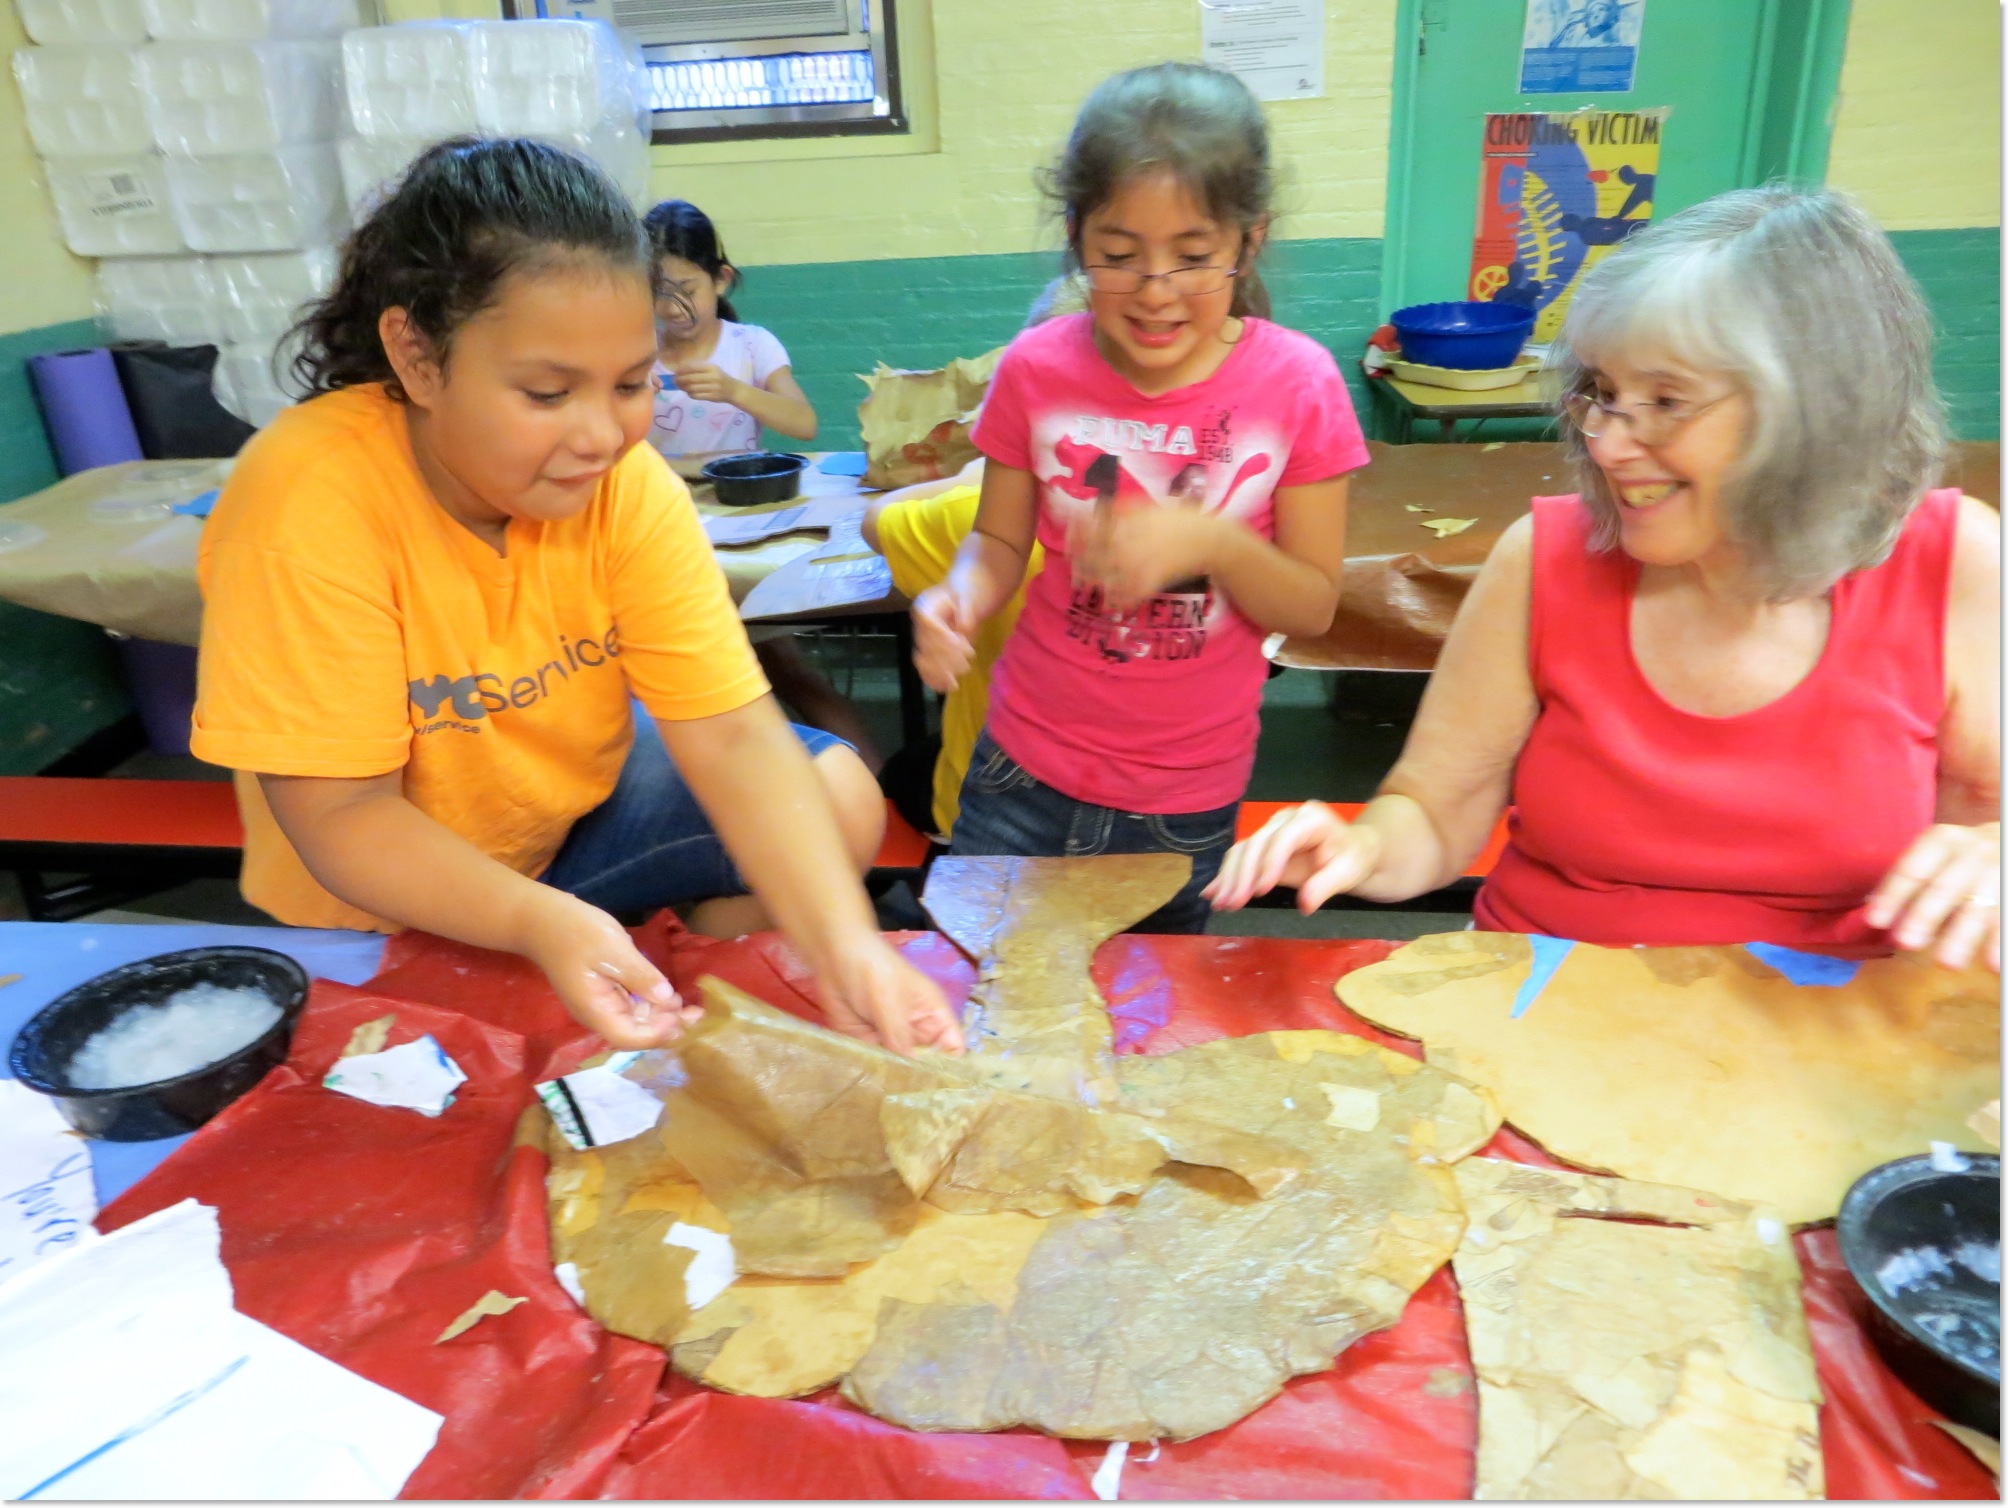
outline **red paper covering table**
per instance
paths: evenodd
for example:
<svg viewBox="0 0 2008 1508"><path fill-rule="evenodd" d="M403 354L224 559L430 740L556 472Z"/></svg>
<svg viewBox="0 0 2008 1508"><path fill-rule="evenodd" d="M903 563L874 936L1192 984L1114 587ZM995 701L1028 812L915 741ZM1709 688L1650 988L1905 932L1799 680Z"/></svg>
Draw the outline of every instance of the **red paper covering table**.
<svg viewBox="0 0 2008 1508"><path fill-rule="evenodd" d="M923 1435L877 1421L829 1393L798 1401L752 1399L714 1392L669 1373L661 1350L604 1332L563 1293L550 1270L541 1154L515 1137L536 1081L572 1068L594 1049L528 964L422 936L394 938L378 975L360 989L318 980L288 1061L102 1214L106 1230L191 1196L217 1207L239 1308L346 1366L447 1416L438 1444L404 1489L413 1498L1087 1498L1104 1446L1031 1434ZM1332 1371L1298 1379L1240 1424L1191 1442L1133 1449L1119 1485L1123 1498L1452 1498L1471 1492L1476 1404L1455 1283L1446 1268L1418 1291L1398 1324L1349 1348ZM1115 1017L1118 1051L1156 1052L1265 1029L1329 1028L1417 1051L1350 1015L1332 994L1336 978L1387 955L1394 943L1124 935L1102 948L1094 972ZM1836 1498L1996 1498L1993 1480L1878 1361L1863 1331L1862 1299L1841 1266L1830 1230L1797 1238L1822 1387L1827 1493ZM361 1103L318 1087L356 1025L395 1012L390 1046L430 1031L470 1077L437 1120ZM772 935L720 944L657 922L642 931L643 944L687 994L707 972L814 1020L813 992L793 955ZM969 964L935 933L900 935L904 952L960 999L973 979ZM528 1301L442 1345L438 1333L490 1288ZM1546 1162L1537 1148L1507 1131L1486 1154Z"/></svg>

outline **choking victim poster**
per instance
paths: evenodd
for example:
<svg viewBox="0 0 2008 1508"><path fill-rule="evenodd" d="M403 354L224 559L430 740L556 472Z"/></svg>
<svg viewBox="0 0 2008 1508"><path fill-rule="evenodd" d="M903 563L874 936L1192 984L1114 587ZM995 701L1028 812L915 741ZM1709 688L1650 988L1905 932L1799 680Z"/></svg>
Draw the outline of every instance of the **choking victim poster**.
<svg viewBox="0 0 2008 1508"><path fill-rule="evenodd" d="M1486 116L1477 221L1468 297L1530 307L1537 314L1532 339L1543 343L1555 337L1575 285L1589 268L1650 221L1667 110L1494 114Z"/></svg>

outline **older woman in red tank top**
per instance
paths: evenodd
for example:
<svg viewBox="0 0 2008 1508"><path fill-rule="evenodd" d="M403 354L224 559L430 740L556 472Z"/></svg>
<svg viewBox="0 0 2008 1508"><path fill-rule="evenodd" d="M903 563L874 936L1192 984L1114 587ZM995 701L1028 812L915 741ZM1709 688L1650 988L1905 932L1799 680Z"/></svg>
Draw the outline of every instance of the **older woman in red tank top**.
<svg viewBox="0 0 2008 1508"><path fill-rule="evenodd" d="M1930 316L1884 235L1837 195L1770 188L1722 195L1641 234L1600 263L1578 289L1556 350L1565 440L1580 464L1582 495L1542 499L1501 538L1459 614L1402 755L1377 797L1351 826L1317 802L1284 813L1231 853L1209 894L1226 910L1278 884L1294 884L1307 911L1339 891L1395 902L1449 883L1466 868L1509 803L1511 843L1478 898L1476 925L1615 945L1771 943L1844 955L1927 949L1948 966L1999 962L1999 520L1987 506L1936 485L1946 448L1930 364Z"/></svg>

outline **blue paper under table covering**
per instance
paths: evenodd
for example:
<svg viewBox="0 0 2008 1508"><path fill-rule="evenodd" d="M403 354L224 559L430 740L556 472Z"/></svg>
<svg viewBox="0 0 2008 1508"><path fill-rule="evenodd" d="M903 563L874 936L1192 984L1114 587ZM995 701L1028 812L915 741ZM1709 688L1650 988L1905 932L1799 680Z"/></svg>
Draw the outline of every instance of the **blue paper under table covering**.
<svg viewBox="0 0 2008 1508"><path fill-rule="evenodd" d="M357 985L376 974L387 939L381 935L346 931L202 924L170 925L0 922L0 977L17 973L23 978L0 990L0 1077L11 1077L6 1049L33 1014L76 985L128 962L189 948L227 944L268 948L295 958L311 975ZM106 1204L150 1172L187 1138L177 1137L148 1142L89 1142L99 1205Z"/></svg>
<svg viewBox="0 0 2008 1508"><path fill-rule="evenodd" d="M66 476L91 468L144 459L142 449L112 354L104 347L42 354L28 358L28 368L60 472Z"/></svg>

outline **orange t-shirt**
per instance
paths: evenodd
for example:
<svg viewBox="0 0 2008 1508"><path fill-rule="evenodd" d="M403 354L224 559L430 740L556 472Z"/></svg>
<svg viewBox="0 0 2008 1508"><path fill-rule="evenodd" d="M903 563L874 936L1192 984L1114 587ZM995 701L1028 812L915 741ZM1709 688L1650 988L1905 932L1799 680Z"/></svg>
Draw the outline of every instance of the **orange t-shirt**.
<svg viewBox="0 0 2008 1508"><path fill-rule="evenodd" d="M246 446L205 528L198 565L205 607L192 752L234 770L246 829L244 896L288 925L393 929L319 887L274 822L254 773L360 779L401 770L407 800L502 863L532 877L547 867L573 824L611 794L632 739L631 695L660 720L696 719L738 709L768 690L683 484L647 444L635 446L600 483L588 508L566 522L510 521L503 556L450 517L426 488L411 452L402 406L373 386L335 392L285 411Z"/></svg>

